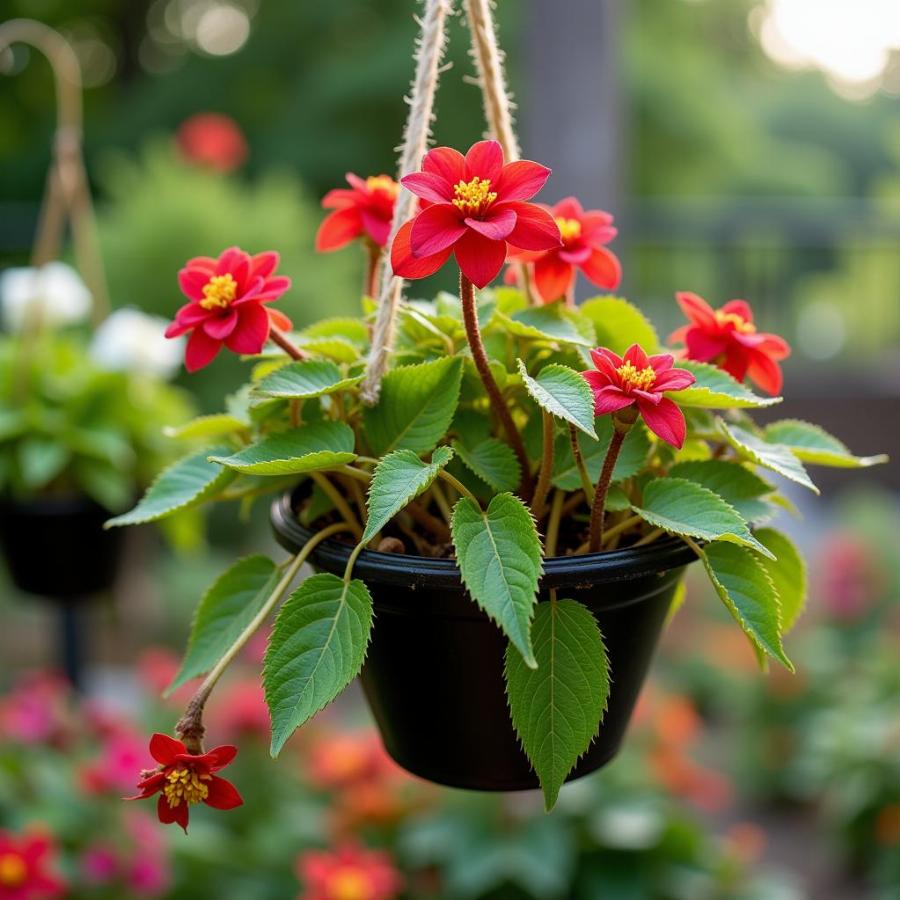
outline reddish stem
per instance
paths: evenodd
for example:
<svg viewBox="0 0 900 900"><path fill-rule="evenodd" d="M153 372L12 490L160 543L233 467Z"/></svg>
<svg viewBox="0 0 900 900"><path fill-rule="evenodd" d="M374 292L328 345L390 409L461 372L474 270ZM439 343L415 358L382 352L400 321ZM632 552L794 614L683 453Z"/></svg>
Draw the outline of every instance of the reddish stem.
<svg viewBox="0 0 900 900"><path fill-rule="evenodd" d="M375 299L378 299L378 283L380 274L381 248L373 241L369 238L365 238L364 246L366 257L366 268L363 287L365 296Z"/></svg>
<svg viewBox="0 0 900 900"><path fill-rule="evenodd" d="M303 360L307 359L306 354L298 347L279 329L271 324L269 338L295 360Z"/></svg>
<svg viewBox="0 0 900 900"><path fill-rule="evenodd" d="M533 489L533 479L530 469L530 464L521 438L499 388L490 369L488 358L481 337L477 317L473 286L470 280L460 271L460 298L467 337L477 371L486 391L493 411L502 424L510 444L519 462L522 471L521 492L525 499L531 498Z"/></svg>
<svg viewBox="0 0 900 900"><path fill-rule="evenodd" d="M615 465L625 437L631 426L631 422L623 422L614 417L613 422L614 430L595 491L591 512L589 539L589 552L598 552L601 547L605 506L605 502Z"/></svg>

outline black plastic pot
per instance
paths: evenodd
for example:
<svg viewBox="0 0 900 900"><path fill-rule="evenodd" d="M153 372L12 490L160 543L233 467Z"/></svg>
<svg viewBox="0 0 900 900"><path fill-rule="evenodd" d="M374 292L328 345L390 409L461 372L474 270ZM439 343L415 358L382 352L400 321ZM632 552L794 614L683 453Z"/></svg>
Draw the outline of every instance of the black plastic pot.
<svg viewBox="0 0 900 900"><path fill-rule="evenodd" d="M26 501L0 500L0 543L14 584L24 592L65 600L84 598L110 588L117 574L122 538L120 529L104 531L102 526L111 513L84 495L67 495L58 497L44 497Z"/></svg>
<svg viewBox="0 0 900 900"><path fill-rule="evenodd" d="M538 788L538 782L512 728L504 690L503 663L506 641L499 630L466 594L455 561L364 551L357 560L353 574L365 582L372 595L376 617L366 662L361 675L362 684L388 753L405 769L428 780L454 787L488 791L507 791ZM579 601L593 611L603 633L610 660L612 683L608 706L599 734L568 780L596 771L618 753L683 568L697 557L682 541L664 538L647 547L545 560L539 600L546 601L551 587L561 596ZM297 522L290 493L273 502L271 517L277 541L293 553L314 534ZM316 568L342 575L352 547L335 541L324 541L311 555Z"/></svg>

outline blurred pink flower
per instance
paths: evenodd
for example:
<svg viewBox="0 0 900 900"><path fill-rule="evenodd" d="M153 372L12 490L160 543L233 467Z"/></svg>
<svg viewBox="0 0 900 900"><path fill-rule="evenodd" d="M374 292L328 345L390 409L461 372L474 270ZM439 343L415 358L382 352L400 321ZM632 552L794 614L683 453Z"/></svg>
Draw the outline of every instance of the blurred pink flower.
<svg viewBox="0 0 900 900"><path fill-rule="evenodd" d="M30 744L49 743L58 743L64 740L71 730L67 706L70 696L68 684L60 677L48 672L39 672L22 676L7 695L0 700L0 735L12 740Z"/></svg>
<svg viewBox="0 0 900 900"><path fill-rule="evenodd" d="M105 885L116 879L119 873L119 857L116 849L108 845L99 843L88 847L81 856L80 867L84 880L93 885Z"/></svg>
<svg viewBox="0 0 900 900"><path fill-rule="evenodd" d="M258 681L249 679L229 682L224 685L214 694L207 713L207 717L212 730L230 740L249 735L255 736L267 740L270 733L270 718L263 690Z"/></svg>
<svg viewBox="0 0 900 900"><path fill-rule="evenodd" d="M300 895L301 900L391 900L397 896L402 886L402 878L388 854L382 851L368 851L350 842L332 851L308 851L298 856L297 871L305 886Z"/></svg>
<svg viewBox="0 0 900 900"><path fill-rule="evenodd" d="M184 157L190 161L224 172L232 171L242 165L248 157L248 148L244 135L234 120L227 116L216 113L198 113L185 120L178 128L176 136L177 144Z"/></svg>
<svg viewBox="0 0 900 900"><path fill-rule="evenodd" d="M100 749L99 757L84 767L81 772L82 785L89 793L99 793L110 792L118 794L129 791L133 787L135 771L150 768L154 765L146 748L146 741L136 733L123 729L106 737Z"/></svg>
<svg viewBox="0 0 900 900"><path fill-rule="evenodd" d="M135 669L139 682L155 697L160 696L169 686L180 668L181 662L180 657L166 647L150 647L143 651L137 658ZM168 699L172 706L183 706L193 693L194 683L188 682L172 694Z"/></svg>
<svg viewBox="0 0 900 900"><path fill-rule="evenodd" d="M62 896L66 889L65 883L49 870L54 852L53 842L46 834L33 832L20 835L0 830L0 900L45 900Z"/></svg>
<svg viewBox="0 0 900 900"><path fill-rule="evenodd" d="M830 616L840 621L852 621L860 618L871 608L883 588L883 576L879 568L878 561L866 543L861 538L849 531L832 533L824 540L818 553L814 570L817 587L816 593L822 606Z"/></svg>

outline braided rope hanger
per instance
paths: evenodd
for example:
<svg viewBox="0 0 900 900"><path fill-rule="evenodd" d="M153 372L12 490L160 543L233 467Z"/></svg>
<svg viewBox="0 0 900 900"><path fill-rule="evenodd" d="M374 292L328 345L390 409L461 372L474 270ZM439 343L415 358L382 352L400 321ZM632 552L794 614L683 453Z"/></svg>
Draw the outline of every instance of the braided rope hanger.
<svg viewBox="0 0 900 900"><path fill-rule="evenodd" d="M421 20L416 53L416 68L399 162L398 178L419 169L428 144L435 98L446 40L446 20L452 9L452 0L425 0L425 13ZM463 0L472 40L471 52L478 72L489 133L500 143L507 161L519 159L518 145L513 127L510 102L503 71L503 55L498 44L489 0ZM385 246L379 303L365 378L361 390L362 399L368 406L377 403L393 343L397 310L405 281L392 273L389 258L390 247L398 230L413 214L416 198L405 189L398 194L389 239Z"/></svg>

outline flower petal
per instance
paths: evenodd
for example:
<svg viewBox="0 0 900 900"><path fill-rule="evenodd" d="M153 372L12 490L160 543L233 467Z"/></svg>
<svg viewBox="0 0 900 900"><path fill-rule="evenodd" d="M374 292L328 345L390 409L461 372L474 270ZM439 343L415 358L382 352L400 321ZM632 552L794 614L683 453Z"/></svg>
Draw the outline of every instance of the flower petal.
<svg viewBox="0 0 900 900"><path fill-rule="evenodd" d="M186 752L186 747L183 742L172 737L161 733L154 733L151 737L149 744L149 750L151 755L154 760L164 766L172 764L175 760L177 754Z"/></svg>
<svg viewBox="0 0 900 900"><path fill-rule="evenodd" d="M693 326L685 333L685 342L689 358L697 361L708 362L720 356L728 348L728 338L715 333L711 334L705 331L699 326Z"/></svg>
<svg viewBox="0 0 900 900"><path fill-rule="evenodd" d="M183 294L191 300L198 301L204 299L203 288L209 281L210 275L205 271L195 268L182 268L178 274L179 285Z"/></svg>
<svg viewBox="0 0 900 900"><path fill-rule="evenodd" d="M590 258L592 251L591 247L578 241L568 243L558 250L559 255L562 260L573 265L580 265Z"/></svg>
<svg viewBox="0 0 900 900"><path fill-rule="evenodd" d="M262 350L268 338L270 329L270 321L266 308L259 304L254 303L241 306L238 311L239 320L235 328L224 342L230 351L241 354L257 354Z"/></svg>
<svg viewBox="0 0 900 900"><path fill-rule="evenodd" d="M680 408L671 399L663 398L655 405L642 399L637 400L639 410L648 428L661 439L679 449L683 446L686 434L686 424L684 415Z"/></svg>
<svg viewBox="0 0 900 900"><path fill-rule="evenodd" d="M170 806L165 795L161 793L157 803L157 810L159 821L164 824L178 823L186 832L188 827L189 813L188 804L182 801L174 807Z"/></svg>
<svg viewBox="0 0 900 900"><path fill-rule="evenodd" d="M387 243L390 233L391 221L375 214L367 209L362 209L361 214L363 227L365 231L378 247L382 247Z"/></svg>
<svg viewBox="0 0 900 900"><path fill-rule="evenodd" d="M457 263L465 276L478 288L483 288L499 274L506 257L506 242L491 240L471 230L467 231L453 246Z"/></svg>
<svg viewBox="0 0 900 900"><path fill-rule="evenodd" d="M512 209L516 214L517 218L515 227L506 240L515 247L527 250L547 250L561 247L562 243L558 226L550 213L537 204L516 201L499 204L497 208Z"/></svg>
<svg viewBox="0 0 900 900"><path fill-rule="evenodd" d="M415 195L420 198L433 203L449 203L454 197L453 186L444 177L431 172L416 172L401 178L401 184Z"/></svg>
<svg viewBox="0 0 900 900"><path fill-rule="evenodd" d="M585 261L580 264L580 268L589 281L598 286L608 290L614 290L620 285L622 273L620 261L612 252L603 247L595 247Z"/></svg>
<svg viewBox="0 0 900 900"><path fill-rule="evenodd" d="M618 378L618 374L614 371L619 367L622 366L624 361L620 356L607 348L601 347L590 351L591 358L598 370L605 371L610 371L605 367L610 366L612 370L611 377Z"/></svg>
<svg viewBox="0 0 900 900"><path fill-rule="evenodd" d="M232 307L220 315L207 318L202 325L203 330L212 338L221 341L228 337L233 331L238 322L238 308Z"/></svg>
<svg viewBox="0 0 900 900"><path fill-rule="evenodd" d="M654 390L659 391L675 391L682 390L695 383L696 379L693 374L683 369L673 368L666 371L659 373L653 386Z"/></svg>
<svg viewBox="0 0 900 900"><path fill-rule="evenodd" d="M501 145L496 140L483 140L472 145L465 157L466 169L466 182L476 177L490 181L493 189L504 167L504 159Z"/></svg>
<svg viewBox="0 0 900 900"><path fill-rule="evenodd" d="M635 402L633 398L627 395L618 387L611 385L600 390L594 393L594 412L596 416L612 413L632 405Z"/></svg>
<svg viewBox="0 0 900 900"><path fill-rule="evenodd" d="M692 292L676 292L676 300L685 316L693 323L702 327L718 328L714 310L706 301L698 295Z"/></svg>
<svg viewBox="0 0 900 900"><path fill-rule="evenodd" d="M123 799L130 800L145 799L151 796L160 790L166 781L165 772L159 771L142 780L136 785L140 793Z"/></svg>
<svg viewBox="0 0 900 900"><path fill-rule="evenodd" d="M742 318L746 322L753 323L753 311L749 304L743 300L735 299L737 300L730 300L721 307L721 311L726 314L736 315Z"/></svg>
<svg viewBox="0 0 900 900"><path fill-rule="evenodd" d="M504 240L513 229L516 223L516 214L513 210L506 208L499 208L494 211L489 211L489 215L484 219L465 218L464 222L470 228L492 240Z"/></svg>
<svg viewBox="0 0 900 900"><path fill-rule="evenodd" d="M630 362L633 366L639 370L649 367L650 363L649 359L646 353L639 344L634 343L626 350L623 357L623 361L627 363Z"/></svg>
<svg viewBox="0 0 900 900"><path fill-rule="evenodd" d="M329 190L322 199L321 204L322 208L340 209L355 205L360 201L356 191L343 188Z"/></svg>
<svg viewBox="0 0 900 900"><path fill-rule="evenodd" d="M208 783L209 792L204 801L208 806L222 810L232 809L242 805L244 801L232 783L218 776L212 776Z"/></svg>
<svg viewBox="0 0 900 900"><path fill-rule="evenodd" d="M550 168L529 160L520 160L504 165L496 182L491 188L497 193L499 202L529 200L542 189L551 173Z"/></svg>
<svg viewBox="0 0 900 900"><path fill-rule="evenodd" d="M285 276L268 277L260 287L257 293L250 298L260 302L267 302L277 299L291 287L292 282L290 278ZM238 301L233 305L238 305L248 298L245 297Z"/></svg>
<svg viewBox="0 0 900 900"><path fill-rule="evenodd" d="M212 362L221 348L221 342L211 337L201 328L195 328L188 339L185 351L185 367L189 373L197 371Z"/></svg>
<svg viewBox="0 0 900 900"><path fill-rule="evenodd" d="M411 236L411 252L417 258L426 257L440 252L451 246L465 234L467 229L456 208L446 203L432 205L419 213L413 221Z"/></svg>
<svg viewBox="0 0 900 900"><path fill-rule="evenodd" d="M584 211L580 203L577 198L572 195L561 200L552 207L552 214L556 217L572 219L580 221Z"/></svg>
<svg viewBox="0 0 900 900"><path fill-rule="evenodd" d="M238 247L234 246L222 252L216 266L215 274L219 275L230 273L239 286L239 293L243 293L242 289L250 267L250 256Z"/></svg>
<svg viewBox="0 0 900 900"><path fill-rule="evenodd" d="M781 368L777 362L765 353L757 351L751 354L747 371L747 375L759 388L772 396L778 396L781 392L783 381L783 376Z"/></svg>
<svg viewBox="0 0 900 900"><path fill-rule="evenodd" d="M315 238L315 249L319 252L330 252L345 246L361 234L363 228L362 219L358 209L356 207L340 209L327 215L320 225Z"/></svg>
<svg viewBox="0 0 900 900"><path fill-rule="evenodd" d="M202 756L203 761L208 767L211 772L217 771L231 763L237 755L237 747L230 745L222 745L209 751Z"/></svg>
<svg viewBox="0 0 900 900"><path fill-rule="evenodd" d="M401 227L394 239L391 248L391 263L393 274L408 279L418 279L428 277L442 267L449 257L452 251L451 247L427 257L416 258L412 254L410 243L413 224L415 220L410 220Z"/></svg>
<svg viewBox="0 0 900 900"><path fill-rule="evenodd" d="M289 331L293 328L293 324L289 317L288 317L278 309L268 308L267 310L272 326L283 331Z"/></svg>
<svg viewBox="0 0 900 900"><path fill-rule="evenodd" d="M459 151L449 147L437 147L425 154L422 163L422 171L441 176L452 187L460 181L466 181L466 164L465 159Z"/></svg>
<svg viewBox="0 0 900 900"><path fill-rule="evenodd" d="M549 303L566 296L575 274L574 267L561 259L558 252L551 250L534 263L534 277L535 287L540 296L545 302Z"/></svg>

